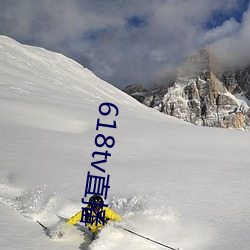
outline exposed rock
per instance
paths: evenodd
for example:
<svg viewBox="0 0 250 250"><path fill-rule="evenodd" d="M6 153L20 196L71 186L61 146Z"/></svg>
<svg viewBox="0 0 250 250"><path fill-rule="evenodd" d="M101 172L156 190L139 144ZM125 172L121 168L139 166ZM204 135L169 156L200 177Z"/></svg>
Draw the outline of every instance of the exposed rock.
<svg viewBox="0 0 250 250"><path fill-rule="evenodd" d="M142 84L133 84L129 85L126 87L125 88L123 91L128 94L130 95L136 93L136 92L141 93L145 92L146 91L147 91Z"/></svg>
<svg viewBox="0 0 250 250"><path fill-rule="evenodd" d="M245 97L250 96L250 91L244 90L250 86L250 67L246 70L221 74L217 77L211 69L210 64L209 54L207 50L203 49L194 55L188 58L177 70L177 76L171 87L164 86L160 87L155 87L148 91L138 91L130 94L144 104L172 116L179 118L197 125L228 128L245 129L250 128L250 110L245 101L238 99L231 94L235 93L244 92ZM140 92L140 98L137 97ZM142 86L138 89L142 90ZM137 98L135 97L136 92Z"/></svg>
<svg viewBox="0 0 250 250"><path fill-rule="evenodd" d="M145 98L144 96L147 91L143 86L144 85L138 84L133 84L129 85L123 89L124 92L132 96L137 100L140 102L143 102Z"/></svg>
<svg viewBox="0 0 250 250"><path fill-rule="evenodd" d="M218 79L224 83L229 92L234 94L239 93L243 93L241 94L249 100L250 100L250 66L247 67L243 69L229 70L223 73L218 73Z"/></svg>

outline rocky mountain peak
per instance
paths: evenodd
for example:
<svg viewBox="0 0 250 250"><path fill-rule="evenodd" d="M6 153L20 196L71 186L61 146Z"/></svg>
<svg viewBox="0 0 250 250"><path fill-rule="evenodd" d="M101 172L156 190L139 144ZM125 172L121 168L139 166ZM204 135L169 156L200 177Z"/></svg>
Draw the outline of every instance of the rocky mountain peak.
<svg viewBox="0 0 250 250"><path fill-rule="evenodd" d="M229 72L221 74L215 74L212 70L209 50L203 49L189 57L178 67L175 81L169 86L154 87L148 91L144 89L137 87L136 92L128 93L139 101L148 106L156 109L168 115L174 116L197 125L216 127L244 129L250 128L250 109L245 101L237 98L233 94L237 91L247 93L244 87L249 86L250 75L248 71L244 70L239 72Z"/></svg>
<svg viewBox="0 0 250 250"><path fill-rule="evenodd" d="M197 75L201 75L206 73L206 72L210 70L210 65L209 52L205 49L201 49L201 50L189 57L177 68L177 77L193 77Z"/></svg>

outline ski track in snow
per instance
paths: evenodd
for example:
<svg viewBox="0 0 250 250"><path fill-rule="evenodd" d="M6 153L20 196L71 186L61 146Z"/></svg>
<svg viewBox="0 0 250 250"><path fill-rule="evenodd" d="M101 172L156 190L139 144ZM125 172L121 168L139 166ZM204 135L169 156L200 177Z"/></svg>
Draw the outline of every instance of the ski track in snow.
<svg viewBox="0 0 250 250"><path fill-rule="evenodd" d="M64 199L63 194L57 193L50 194L45 186L39 187L24 191L9 184L2 183L0 186L0 200L3 204L16 211L26 218L35 222L37 220L44 221L50 230L50 237L56 241L61 241L74 246L79 242L79 249L86 250L96 250L100 249L105 250L114 250L123 247L123 249L141 249L147 250L154 249L162 249L162 247L156 244L124 231L124 230L115 228L112 223L106 226L100 234L98 239L93 242L90 241L87 228L82 224L67 229L63 238L59 239L56 237L57 231L63 228L65 221L58 221L57 214L61 214L67 218L73 215L73 211L79 210L79 204L75 202L69 201ZM181 245L186 246L185 249L199 248L199 245L204 245L204 240L200 234L198 229L207 230L200 225L193 225L193 227L180 220L171 207L165 207L164 202L165 197L160 194L151 194L145 195L139 195L139 196L119 198L113 197L110 203L111 208L120 214L123 219L122 226L131 230L144 236L176 248ZM126 248L124 248L124 241L127 242Z"/></svg>

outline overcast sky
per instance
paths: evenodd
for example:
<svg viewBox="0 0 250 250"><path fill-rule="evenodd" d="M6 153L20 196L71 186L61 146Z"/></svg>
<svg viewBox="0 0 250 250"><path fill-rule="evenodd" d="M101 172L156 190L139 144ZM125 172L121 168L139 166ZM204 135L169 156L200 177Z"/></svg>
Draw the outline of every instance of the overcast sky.
<svg viewBox="0 0 250 250"><path fill-rule="evenodd" d="M22 43L39 46L62 53L76 60L103 79L120 88L132 83L142 83L147 87L153 83L164 78L169 70L175 66L183 59L201 48L211 47L220 60L226 63L250 63L250 15L249 0L0 0L0 33L11 37Z"/></svg>

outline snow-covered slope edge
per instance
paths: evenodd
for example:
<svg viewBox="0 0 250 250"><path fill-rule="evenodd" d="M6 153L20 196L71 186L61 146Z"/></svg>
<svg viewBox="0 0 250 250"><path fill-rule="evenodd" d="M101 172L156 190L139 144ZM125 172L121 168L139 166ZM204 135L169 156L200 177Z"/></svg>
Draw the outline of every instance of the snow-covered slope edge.
<svg viewBox="0 0 250 250"><path fill-rule="evenodd" d="M14 217L13 226L15 221L21 228L27 226L26 231L15 230L11 225L12 221L7 216L9 208L16 210L26 217L35 221L36 219L50 221L57 220L56 214L60 211L66 216L70 216L80 209L86 180L86 173L90 168L91 156L92 152L97 150L94 145L96 119L101 116L98 112L99 105L104 102L111 102L116 104L125 118L133 113L135 117L142 112L146 115L151 114L150 120L154 120L158 115L114 87L98 78L91 72L72 60L60 54L48 51L42 48L23 45L5 36L0 36L0 141L1 153L0 176L0 200L7 208L1 207L1 212L6 218L1 228L6 230L6 234L2 234L2 244L5 249L28 249L31 243L25 243L30 233L29 229L34 230L38 225L32 226L21 218L17 220L18 216L10 212L9 216ZM65 249L74 248L82 243L82 237L73 243L72 239ZM18 240L10 243L8 239L14 232ZM36 242L30 249L37 248L40 242ZM49 244L44 247L53 249L53 245ZM84 243L81 249L85 249Z"/></svg>
<svg viewBox="0 0 250 250"><path fill-rule="evenodd" d="M6 37L1 37L0 42L1 49L0 72L0 153L1 157L0 170L0 200L5 206L1 204L0 209L2 215L1 228L6 232L0 236L0 245L5 249L79 249L103 250L162 249L157 246L109 226L102 233L97 241L89 247L89 243L79 228L74 229L64 241L52 241L37 232L41 228L30 221L39 219L49 226L58 220L56 213L68 217L80 209L85 187L87 171L99 174L90 167L93 152L106 150L95 147L94 138L99 132L95 130L97 117L108 124L116 119L117 129L99 131L106 136L113 136L116 140L114 148L108 150L112 155L104 167L110 175L110 187L107 203L124 218L123 225L137 232L174 247L179 246L186 250L207 249L249 249L249 229L247 221L249 217L249 137L248 133L196 127L163 115L142 105L98 78L78 64L60 55L38 48L21 45ZM119 108L119 116L102 117L98 111L99 104L105 101L115 103ZM8 237L19 232L17 240L9 241ZM8 213L8 208L15 209ZM20 216L15 210L24 215Z"/></svg>
<svg viewBox="0 0 250 250"><path fill-rule="evenodd" d="M1 76L0 80L2 105L0 106L3 110L7 105L12 113L16 112L16 108L20 103L15 103L16 99L22 99L22 103L24 110L22 122L31 125L29 120L25 120L33 109L28 107L30 101L38 102L44 104L36 114L30 114L33 116L43 118L44 122L49 119L52 124L47 124L33 119L32 125L41 127L46 126L49 128L63 130L69 130L77 132L80 127L85 127L80 123L74 122L73 120L71 124L66 124L64 119L56 109L51 111L52 116L47 118L48 113L46 107L49 102L53 104L57 102L63 101L67 102L68 95L71 95L77 101L66 105L73 106L79 99L81 104L87 104L95 101L100 103L105 100L113 101L119 99L119 104L130 106L132 110L137 104L132 99L127 97L114 87L98 78L90 71L74 61L60 54L50 52L44 49L40 48L22 45L15 41L7 37L1 36L0 43L0 70ZM67 114L69 110L65 109L64 112ZM17 120L16 114L13 119ZM12 118L8 115L8 120ZM93 78L95 82L93 85ZM11 99L12 103L9 102Z"/></svg>

